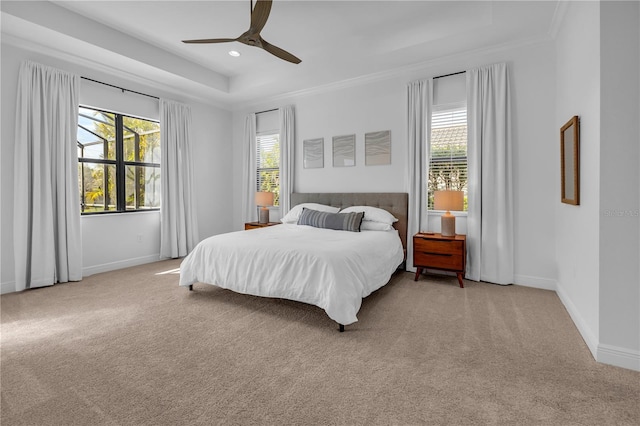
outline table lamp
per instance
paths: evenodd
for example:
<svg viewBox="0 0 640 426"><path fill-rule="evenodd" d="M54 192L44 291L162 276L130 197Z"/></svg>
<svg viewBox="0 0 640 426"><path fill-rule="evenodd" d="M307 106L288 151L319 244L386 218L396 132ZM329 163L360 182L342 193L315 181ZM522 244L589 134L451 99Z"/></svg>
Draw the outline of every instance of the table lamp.
<svg viewBox="0 0 640 426"><path fill-rule="evenodd" d="M463 191L453 191L447 190L443 191L434 191L434 210L444 210L447 212L441 216L441 232L442 236L451 237L455 236L455 217L450 212L451 210L455 211L459 211L463 210L464 202L464 195Z"/></svg>
<svg viewBox="0 0 640 426"><path fill-rule="evenodd" d="M255 197L255 203L260 207L259 214L259 223L269 223L269 211L268 206L273 205L274 199L274 194L271 192L256 192Z"/></svg>

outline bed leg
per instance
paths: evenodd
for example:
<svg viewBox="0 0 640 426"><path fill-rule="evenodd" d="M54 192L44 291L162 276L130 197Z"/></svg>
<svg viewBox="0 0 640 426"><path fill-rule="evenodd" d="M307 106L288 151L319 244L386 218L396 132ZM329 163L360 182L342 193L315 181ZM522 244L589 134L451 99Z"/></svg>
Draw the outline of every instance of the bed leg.
<svg viewBox="0 0 640 426"><path fill-rule="evenodd" d="M193 291L193 285L189 285L188 287L189 291Z"/></svg>
<svg viewBox="0 0 640 426"><path fill-rule="evenodd" d="M339 332L344 332L344 326L343 324L339 324Z"/></svg>

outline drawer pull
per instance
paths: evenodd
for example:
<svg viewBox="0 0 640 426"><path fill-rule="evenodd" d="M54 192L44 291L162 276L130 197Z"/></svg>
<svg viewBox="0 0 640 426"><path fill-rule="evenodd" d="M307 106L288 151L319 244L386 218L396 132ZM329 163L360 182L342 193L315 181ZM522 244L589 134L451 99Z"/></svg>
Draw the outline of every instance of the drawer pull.
<svg viewBox="0 0 640 426"><path fill-rule="evenodd" d="M451 254L443 253L429 252L421 252L424 254L438 256L444 256L449 257L453 255Z"/></svg>

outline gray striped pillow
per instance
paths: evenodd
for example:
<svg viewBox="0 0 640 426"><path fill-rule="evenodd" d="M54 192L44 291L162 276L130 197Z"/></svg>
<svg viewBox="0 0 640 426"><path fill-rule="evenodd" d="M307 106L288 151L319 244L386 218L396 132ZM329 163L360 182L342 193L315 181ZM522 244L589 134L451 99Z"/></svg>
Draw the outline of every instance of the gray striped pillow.
<svg viewBox="0 0 640 426"><path fill-rule="evenodd" d="M305 208L304 207L297 223L299 225L306 225L321 228L337 230L342 230L354 232L360 232L360 226L364 216L364 212L338 213L323 212Z"/></svg>

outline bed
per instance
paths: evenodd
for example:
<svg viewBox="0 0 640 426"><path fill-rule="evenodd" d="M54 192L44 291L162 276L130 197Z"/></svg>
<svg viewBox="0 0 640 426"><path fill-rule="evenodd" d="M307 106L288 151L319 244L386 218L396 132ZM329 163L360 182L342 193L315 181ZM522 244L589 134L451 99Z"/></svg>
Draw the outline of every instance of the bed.
<svg viewBox="0 0 640 426"><path fill-rule="evenodd" d="M352 206L367 206L385 210L398 219L390 230L351 232L290 223L217 235L201 241L180 265L180 285L193 290L193 283L206 283L244 294L293 300L314 305L324 309L328 316L339 324L339 330L344 332L344 326L356 322L362 299L387 283L393 273L405 262L408 197L407 193L293 193L291 199L291 211L302 211L301 206L309 207L311 203L342 209Z"/></svg>

